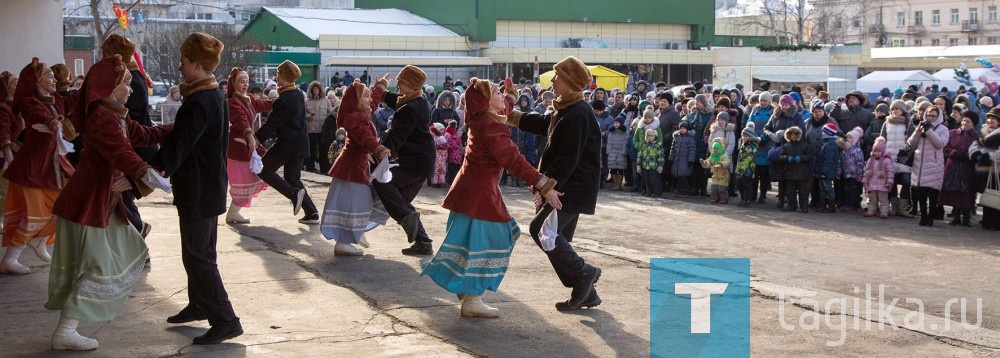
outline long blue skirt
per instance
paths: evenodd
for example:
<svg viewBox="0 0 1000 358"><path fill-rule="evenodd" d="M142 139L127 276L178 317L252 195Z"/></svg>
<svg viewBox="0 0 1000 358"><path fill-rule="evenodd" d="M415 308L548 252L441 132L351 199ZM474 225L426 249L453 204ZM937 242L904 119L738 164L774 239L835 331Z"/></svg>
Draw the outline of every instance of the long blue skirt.
<svg viewBox="0 0 1000 358"><path fill-rule="evenodd" d="M494 222L475 219L459 212L451 212L447 221L446 235L444 241L433 259L424 264L421 274L429 277L441 287L453 293L462 294L481 295L487 290L496 292L507 270L510 256L520 232L518 224L513 220L506 222Z"/></svg>
<svg viewBox="0 0 1000 358"><path fill-rule="evenodd" d="M342 180L337 178L333 178L330 186L325 204L320 228L323 235L329 240L335 240L342 243L357 244L364 233L386 223L389 216L371 186Z"/></svg>

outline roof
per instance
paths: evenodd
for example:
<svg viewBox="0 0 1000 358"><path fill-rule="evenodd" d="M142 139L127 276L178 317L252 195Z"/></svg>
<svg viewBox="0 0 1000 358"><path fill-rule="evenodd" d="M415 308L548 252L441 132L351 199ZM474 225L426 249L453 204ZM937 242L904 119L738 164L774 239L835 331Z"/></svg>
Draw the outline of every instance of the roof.
<svg viewBox="0 0 1000 358"><path fill-rule="evenodd" d="M875 71L857 80L857 89L866 93L878 93L883 88L888 88L891 90L897 88L904 88L915 84L921 87L940 82L938 79L924 71L920 70L910 70L908 71Z"/></svg>
<svg viewBox="0 0 1000 358"><path fill-rule="evenodd" d="M324 66L340 65L357 66L401 66L410 65L432 67L471 66L489 66L494 64L489 57L464 57L458 56L454 57L436 56L332 56L323 61Z"/></svg>
<svg viewBox="0 0 1000 358"><path fill-rule="evenodd" d="M992 45L973 45L969 46L946 46L906 47L871 48L871 58L926 58L949 57L995 57L1000 56L1000 46Z"/></svg>
<svg viewBox="0 0 1000 358"><path fill-rule="evenodd" d="M306 36L314 40L318 40L320 35L366 35L389 36L457 36L459 35L429 20L404 10L394 9L355 9L345 8L335 9L264 7L262 9L272 14Z"/></svg>

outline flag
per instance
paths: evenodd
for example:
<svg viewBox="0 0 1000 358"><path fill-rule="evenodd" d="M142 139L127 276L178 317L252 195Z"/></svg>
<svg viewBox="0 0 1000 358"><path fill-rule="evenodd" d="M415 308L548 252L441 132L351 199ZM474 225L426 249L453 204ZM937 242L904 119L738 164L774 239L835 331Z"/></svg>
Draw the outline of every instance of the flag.
<svg viewBox="0 0 1000 358"><path fill-rule="evenodd" d="M128 15L127 10L121 8L117 5L113 5L113 10L120 26L124 30L128 28L129 24Z"/></svg>

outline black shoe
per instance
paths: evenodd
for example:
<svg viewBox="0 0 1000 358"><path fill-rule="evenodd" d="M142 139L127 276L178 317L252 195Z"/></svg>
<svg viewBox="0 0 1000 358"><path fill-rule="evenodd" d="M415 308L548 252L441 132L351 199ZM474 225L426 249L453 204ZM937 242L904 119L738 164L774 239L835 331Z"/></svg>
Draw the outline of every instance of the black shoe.
<svg viewBox="0 0 1000 358"><path fill-rule="evenodd" d="M599 305L603 302L597 293L596 288L591 290L591 294L587 298L584 303L579 306L582 308L591 308ZM563 302L556 303L556 310L571 310L573 309L568 300Z"/></svg>
<svg viewBox="0 0 1000 358"><path fill-rule="evenodd" d="M925 215L921 215L919 223L919 226L932 226L932 221L929 216Z"/></svg>
<svg viewBox="0 0 1000 358"><path fill-rule="evenodd" d="M792 212L797 211L797 208L793 206L790 205L783 208L782 207L782 212Z"/></svg>
<svg viewBox="0 0 1000 358"><path fill-rule="evenodd" d="M956 216L948 223L948 225L953 226L958 226L960 223L960 218Z"/></svg>
<svg viewBox="0 0 1000 358"><path fill-rule="evenodd" d="M576 310L582 307L589 297L594 288L594 284L599 280L601 273L601 269L590 265L586 265L574 275L574 283L570 300L563 302L562 310Z"/></svg>
<svg viewBox="0 0 1000 358"><path fill-rule="evenodd" d="M221 324L212 326L204 335L194 338L192 342L196 345L209 345L221 343L223 341L237 337L243 334L244 332L238 318L234 322L227 324Z"/></svg>
<svg viewBox="0 0 1000 358"><path fill-rule="evenodd" d="M420 216L418 212L413 212L404 217L400 224L403 228L407 236L407 239L409 243L415 242L419 230Z"/></svg>
<svg viewBox="0 0 1000 358"><path fill-rule="evenodd" d="M307 214L297 222L304 224L319 224L320 222L320 218L317 212L312 214Z"/></svg>
<svg viewBox="0 0 1000 358"><path fill-rule="evenodd" d="M167 320L168 323L178 324L192 322L194 321L207 320L207 315L201 307L196 306L192 304L189 304L177 314L173 316L168 317Z"/></svg>
<svg viewBox="0 0 1000 358"><path fill-rule="evenodd" d="M800 212L803 213L809 213L809 209L808 206L803 206L802 208L801 206Z"/></svg>
<svg viewBox="0 0 1000 358"><path fill-rule="evenodd" d="M756 200L756 203L759 204L766 204L767 202L767 200L765 196L761 196L760 198Z"/></svg>
<svg viewBox="0 0 1000 358"><path fill-rule="evenodd" d="M777 204L777 208L780 209L784 209L785 205L785 200L783 199L779 199L779 202Z"/></svg>
<svg viewBox="0 0 1000 358"><path fill-rule="evenodd" d="M431 255L435 252L433 252L432 244L429 242L414 242L411 247L400 250L405 255Z"/></svg>

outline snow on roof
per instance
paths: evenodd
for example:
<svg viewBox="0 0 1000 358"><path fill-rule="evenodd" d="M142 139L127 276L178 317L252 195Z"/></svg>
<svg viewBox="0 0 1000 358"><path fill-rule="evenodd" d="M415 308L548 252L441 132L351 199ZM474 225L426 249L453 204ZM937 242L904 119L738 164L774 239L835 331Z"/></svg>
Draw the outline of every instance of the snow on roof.
<svg viewBox="0 0 1000 358"><path fill-rule="evenodd" d="M1000 56L1000 46L990 45L984 45L974 46L946 46L908 47L871 48L871 58L926 58L949 57L995 57Z"/></svg>
<svg viewBox="0 0 1000 358"><path fill-rule="evenodd" d="M370 35L393 36L459 36L459 35L429 20L404 10L394 9L356 9L350 8L328 9L306 8L263 7L263 9L271 13L308 37L314 40L318 40L320 35Z"/></svg>

